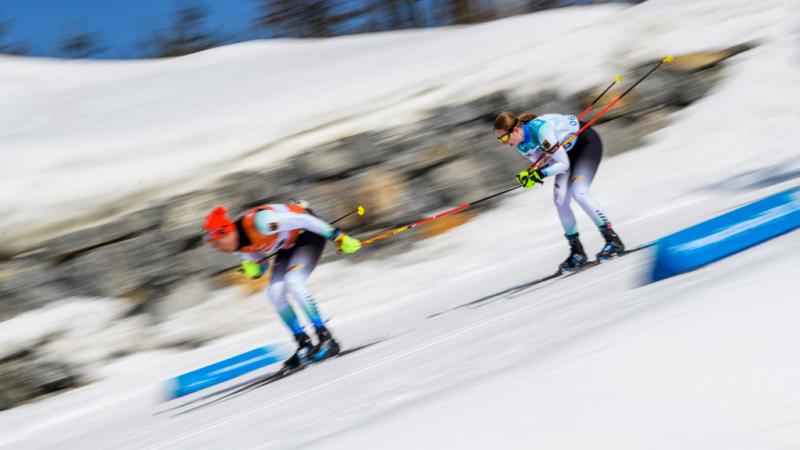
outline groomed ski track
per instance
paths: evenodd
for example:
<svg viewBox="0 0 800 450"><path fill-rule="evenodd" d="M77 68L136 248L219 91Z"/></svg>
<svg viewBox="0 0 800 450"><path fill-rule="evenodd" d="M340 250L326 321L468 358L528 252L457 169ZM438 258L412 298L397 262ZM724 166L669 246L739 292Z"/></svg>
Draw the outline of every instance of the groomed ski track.
<svg viewBox="0 0 800 450"><path fill-rule="evenodd" d="M460 279L446 280L412 302L397 303L336 325L344 345L354 347L383 337L384 341L352 354L315 366L279 381L206 406L202 400L181 409L182 399L159 405L155 391L127 401L124 407L107 408L51 427L15 443L20 448L103 448L109 445L121 449L222 448L492 448L497 440L517 448L782 448L798 441L798 426L787 419L798 413L799 392L786 389L799 377L800 357L790 348L800 316L793 291L779 288L799 265L799 233L791 233L708 268L657 284L640 285L651 256L645 251L607 262L585 272L472 307L453 308L550 268L531 264L531 270L519 270L525 255L517 255L480 275L467 273ZM655 230L670 210L641 221L640 230ZM535 259L557 261L565 249L554 245ZM629 232L628 241L646 233Z"/></svg>

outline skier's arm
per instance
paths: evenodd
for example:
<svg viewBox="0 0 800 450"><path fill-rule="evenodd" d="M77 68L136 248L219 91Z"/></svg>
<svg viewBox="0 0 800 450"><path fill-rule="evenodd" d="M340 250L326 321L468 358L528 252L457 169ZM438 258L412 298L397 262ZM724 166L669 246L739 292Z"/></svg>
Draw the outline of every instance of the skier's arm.
<svg viewBox="0 0 800 450"><path fill-rule="evenodd" d="M263 211L259 211L255 217L255 227L258 232L266 235L284 231L305 230L319 235L334 242L340 253L352 253L361 248L361 244L359 240L349 236L326 222L310 214L289 212Z"/></svg>
<svg viewBox="0 0 800 450"><path fill-rule="evenodd" d="M324 237L327 239L331 239L335 237L337 233L336 228L322 220L310 214L290 212L266 211L259 211L255 216L255 227L258 232L264 235L270 235L276 233L297 230L306 230Z"/></svg>
<svg viewBox="0 0 800 450"><path fill-rule="evenodd" d="M547 167L541 170L542 176L547 176L556 175L568 171L570 167L569 160L565 149L560 144L553 125L549 122L545 121L543 125L539 128L537 137L540 144L541 151L549 161L544 160L551 163ZM538 162L533 161L535 165Z"/></svg>
<svg viewBox="0 0 800 450"><path fill-rule="evenodd" d="M236 253L242 260L239 272L245 276L252 279L260 278L267 270L266 262L267 258L263 254L257 253Z"/></svg>
<svg viewBox="0 0 800 450"><path fill-rule="evenodd" d="M531 161L531 167L541 167L547 163L550 158L549 154L541 149L536 150L528 156L527 154L526 157Z"/></svg>
<svg viewBox="0 0 800 450"><path fill-rule="evenodd" d="M547 176L556 175L567 172L570 168L569 158L564 147L559 145L558 149L553 153L551 155L551 159L553 163L542 170L542 175Z"/></svg>

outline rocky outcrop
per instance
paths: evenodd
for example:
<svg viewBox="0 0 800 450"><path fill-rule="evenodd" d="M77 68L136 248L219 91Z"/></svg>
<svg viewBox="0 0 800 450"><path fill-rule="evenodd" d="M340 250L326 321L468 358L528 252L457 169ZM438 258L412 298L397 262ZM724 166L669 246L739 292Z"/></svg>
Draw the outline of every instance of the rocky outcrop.
<svg viewBox="0 0 800 450"><path fill-rule="evenodd" d="M75 386L78 379L72 368L60 361L29 357L20 357L4 361L0 360L0 410L7 409L24 402L53 392Z"/></svg>

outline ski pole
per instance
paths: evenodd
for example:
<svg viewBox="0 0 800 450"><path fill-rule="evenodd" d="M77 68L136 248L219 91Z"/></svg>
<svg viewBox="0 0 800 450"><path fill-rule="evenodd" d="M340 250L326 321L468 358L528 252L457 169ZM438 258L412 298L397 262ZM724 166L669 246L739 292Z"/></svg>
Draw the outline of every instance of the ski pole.
<svg viewBox="0 0 800 450"><path fill-rule="evenodd" d="M435 215L424 218L410 224L399 227L384 233L362 241L362 246L366 246L426 223L457 212L463 211L483 202L523 187L519 185L512 187L469 203L465 203L451 209ZM658 64L615 99L599 113L564 142L559 146L565 146L574 139L598 119L612 108L626 95L634 88L663 64L671 62L674 58L671 56L665 56ZM621 80L622 76L617 76L612 84L607 87L581 115L585 115L593 106L610 88ZM545 159L540 165L546 162Z"/></svg>
<svg viewBox="0 0 800 450"><path fill-rule="evenodd" d="M424 218L410 224L399 227L387 232L362 241L362 246L370 245L375 242L389 237L413 228L417 226L437 219L451 214L471 208L478 204L522 187L521 185L518 185L490 195L469 203L465 203L451 209L435 215Z"/></svg>
<svg viewBox="0 0 800 450"><path fill-rule="evenodd" d="M351 211L329 223L332 225L337 223L353 214L357 214L359 216L363 216L365 213L365 208L360 204L355 210ZM273 255L269 255L257 261L257 263L261 264L267 261Z"/></svg>
<svg viewBox="0 0 800 450"><path fill-rule="evenodd" d="M425 218L411 224L399 227L377 236L375 236L362 242L362 246L370 245L372 243L389 237L420 225L437 219L441 217L467 209L480 203L522 187L520 184L502 191L480 199L470 203L466 203L436 215ZM622 76L618 75L610 85L599 95L594 100L582 113L578 116L579 120L589 112L593 107L611 88L622 80ZM548 154L548 158L544 159L540 165L546 163L549 158Z"/></svg>
<svg viewBox="0 0 800 450"><path fill-rule="evenodd" d="M671 56L666 56L656 64L653 68L640 78L620 95L617 97L608 105L560 145L565 147L573 140L612 108L625 96L646 78L650 75L662 65L671 62L675 59ZM623 79L619 75L612 84L588 107L581 114L579 118L589 111L592 107L617 81ZM547 157L543 158L530 168L539 168L551 159L550 152Z"/></svg>
<svg viewBox="0 0 800 450"><path fill-rule="evenodd" d="M613 107L624 97L646 78L650 75L662 65L668 63L672 62L674 58L671 56L665 56L652 68L644 75L640 78L631 86L625 90L622 94L617 97L608 105L590 120L574 134L563 143L560 145L565 146L581 133L595 122Z"/></svg>
<svg viewBox="0 0 800 450"><path fill-rule="evenodd" d="M611 83L577 116L578 121L582 120L585 115L592 110L595 104L615 85L622 81L623 78L622 75L617 75ZM552 154L547 151L545 155L530 166L528 170L538 169L545 164L552 158Z"/></svg>
<svg viewBox="0 0 800 450"><path fill-rule="evenodd" d="M597 98L589 105L576 117L580 120L589 112L590 112L597 102L616 84L621 82L623 78L622 75L617 75L614 80L603 92L599 94Z"/></svg>
<svg viewBox="0 0 800 450"><path fill-rule="evenodd" d="M365 214L365 210L363 206L359 205L355 210L351 211L335 220L329 223L332 224L332 225L352 215L352 214L356 214L360 216L362 216Z"/></svg>

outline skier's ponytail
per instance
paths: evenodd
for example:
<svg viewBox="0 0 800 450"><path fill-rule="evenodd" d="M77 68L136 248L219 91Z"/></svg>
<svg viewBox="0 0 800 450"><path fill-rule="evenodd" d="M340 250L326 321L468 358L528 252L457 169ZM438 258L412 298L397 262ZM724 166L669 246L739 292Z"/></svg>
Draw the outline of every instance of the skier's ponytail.
<svg viewBox="0 0 800 450"><path fill-rule="evenodd" d="M512 128L535 119L537 117L535 114L527 113L523 113L518 116L513 113L505 111L499 114L494 123L494 130L510 131Z"/></svg>

